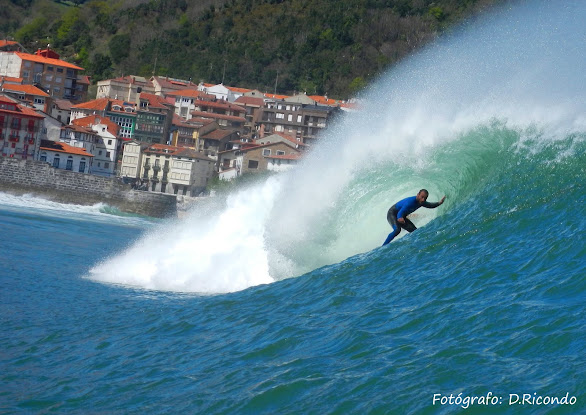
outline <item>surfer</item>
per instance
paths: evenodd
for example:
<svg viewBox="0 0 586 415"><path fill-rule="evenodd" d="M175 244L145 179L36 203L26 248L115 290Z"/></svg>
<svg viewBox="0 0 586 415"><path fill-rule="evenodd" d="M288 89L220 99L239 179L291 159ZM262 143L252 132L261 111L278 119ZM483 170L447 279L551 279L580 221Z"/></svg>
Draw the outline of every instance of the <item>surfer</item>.
<svg viewBox="0 0 586 415"><path fill-rule="evenodd" d="M383 246L388 244L400 233L402 228L410 232L412 232L418 228L406 217L421 207L431 208L435 208L444 203L446 196L443 196L439 202L431 203L426 201L430 193L425 189L421 189L416 196L409 197L401 200L389 208L387 215L387 220L394 230L388 236L383 245Z"/></svg>

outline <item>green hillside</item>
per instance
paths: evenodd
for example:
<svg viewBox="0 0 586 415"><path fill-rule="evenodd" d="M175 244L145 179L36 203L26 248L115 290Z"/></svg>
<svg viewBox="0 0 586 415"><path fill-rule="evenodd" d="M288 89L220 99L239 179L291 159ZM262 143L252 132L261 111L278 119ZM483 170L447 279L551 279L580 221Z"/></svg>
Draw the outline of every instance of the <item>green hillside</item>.
<svg viewBox="0 0 586 415"><path fill-rule="evenodd" d="M151 76L154 72L158 75L245 87L273 92L286 93L305 91L310 94L327 94L333 97L346 98L354 94L382 70L434 38L448 27L503 0L205 0L198 1L176 0L97 0L83 1L11 0L6 7L0 8L0 37L18 40L31 52L49 44L66 59L80 64L95 81L128 74Z"/></svg>

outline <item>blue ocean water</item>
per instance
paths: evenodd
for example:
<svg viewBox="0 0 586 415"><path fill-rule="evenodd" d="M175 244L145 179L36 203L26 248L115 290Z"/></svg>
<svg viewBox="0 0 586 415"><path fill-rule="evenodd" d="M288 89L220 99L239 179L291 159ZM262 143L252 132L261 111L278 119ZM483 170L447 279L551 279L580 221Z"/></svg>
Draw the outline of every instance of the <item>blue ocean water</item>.
<svg viewBox="0 0 586 415"><path fill-rule="evenodd" d="M577 414L586 411L585 307L586 293L586 188L586 132L583 47L585 6L578 1L556 8L545 2L521 2L438 43L379 80L366 100L382 110L374 118L348 117L296 171L262 180L246 189L199 202L184 218L160 221L121 214L106 206L82 207L56 204L39 199L0 194L1 269L0 281L0 413L227 413L430 414L458 413L517 414ZM432 201L446 194L446 203L435 210L418 210L412 219L421 229L380 248L390 229L385 218L389 205L427 186ZM552 405L542 400L567 397L573 404ZM465 63L469 73L446 70Z"/></svg>

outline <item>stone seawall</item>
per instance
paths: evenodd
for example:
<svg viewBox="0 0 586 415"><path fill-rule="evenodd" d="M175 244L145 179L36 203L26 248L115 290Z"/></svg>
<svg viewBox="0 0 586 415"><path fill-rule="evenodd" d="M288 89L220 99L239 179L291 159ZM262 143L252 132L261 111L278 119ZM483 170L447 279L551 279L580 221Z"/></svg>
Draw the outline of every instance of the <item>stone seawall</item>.
<svg viewBox="0 0 586 415"><path fill-rule="evenodd" d="M132 190L130 186L122 183L117 178L110 178L52 168L47 162L0 157L0 191L16 194L22 194L29 193L61 203L88 205L99 203L105 203L126 212L139 214L154 217L161 217L176 216L177 210L176 196L166 194Z"/></svg>

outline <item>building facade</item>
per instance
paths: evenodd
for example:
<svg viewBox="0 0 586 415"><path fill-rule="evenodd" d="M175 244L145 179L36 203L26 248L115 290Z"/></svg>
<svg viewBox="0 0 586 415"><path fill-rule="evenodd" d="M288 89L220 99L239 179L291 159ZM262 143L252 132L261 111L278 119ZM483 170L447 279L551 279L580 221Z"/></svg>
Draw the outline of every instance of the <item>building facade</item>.
<svg viewBox="0 0 586 415"><path fill-rule="evenodd" d="M92 163L93 155L89 153L83 148L71 146L63 142L56 142L49 140L42 140L40 146L38 160L49 163L53 168L61 169L83 173L92 173Z"/></svg>
<svg viewBox="0 0 586 415"><path fill-rule="evenodd" d="M61 60L59 55L55 51L48 49L43 50L39 50L34 54L30 54L22 52L0 52L0 75L22 78L24 84L31 84L36 86L46 92L51 96L57 99L66 99L74 101L81 102L87 98L87 95L83 96L77 86L79 74L85 69L65 61Z"/></svg>
<svg viewBox="0 0 586 415"><path fill-rule="evenodd" d="M44 117L38 114L32 109L18 103L18 101L5 95L0 95L0 150L2 155L8 157L15 157L25 159L29 158L34 159L38 151L40 139L40 134L43 124Z"/></svg>

